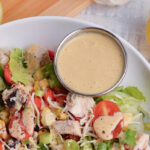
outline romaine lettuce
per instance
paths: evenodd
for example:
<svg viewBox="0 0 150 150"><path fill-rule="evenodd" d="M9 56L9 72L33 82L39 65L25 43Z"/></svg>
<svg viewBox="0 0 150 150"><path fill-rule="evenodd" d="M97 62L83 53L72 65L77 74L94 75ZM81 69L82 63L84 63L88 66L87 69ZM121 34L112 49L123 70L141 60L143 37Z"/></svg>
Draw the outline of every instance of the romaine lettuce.
<svg viewBox="0 0 150 150"><path fill-rule="evenodd" d="M139 108L142 102L144 102L146 100L141 91L139 91L137 87L128 87L124 89L123 87L119 87L117 88L113 91L107 94L102 96L101 99L104 100L111 100L113 101L118 105L122 112L133 113L131 114L135 115L139 113L140 113L140 109Z"/></svg>
<svg viewBox="0 0 150 150"><path fill-rule="evenodd" d="M64 144L65 148L65 150L80 150L79 144L77 142L73 140L66 140Z"/></svg>
<svg viewBox="0 0 150 150"><path fill-rule="evenodd" d="M143 131L144 129L144 119L143 112L141 110L141 106L144 101L146 101L146 99L140 90L136 87L127 87L125 88L122 86L118 87L116 89L109 93L98 98L96 98L96 102L103 100L109 100L115 102L123 113L131 113L133 116L132 122L129 125L131 128L137 131Z"/></svg>
<svg viewBox="0 0 150 150"><path fill-rule="evenodd" d="M11 79L15 82L20 82L26 85L29 84L29 75L26 68L24 66L24 54L22 50L18 48L16 48L11 52L10 57L9 65L10 69L10 70L12 74L12 78Z"/></svg>
<svg viewBox="0 0 150 150"><path fill-rule="evenodd" d="M80 150L93 150L93 146L92 143L88 143L88 141L91 141L92 140L92 137L89 136L89 137L85 137L83 139L81 145L82 143L85 143L83 146L81 146ZM87 143L86 143L87 142Z"/></svg>
<svg viewBox="0 0 150 150"><path fill-rule="evenodd" d="M132 129L127 129L124 134L123 138L121 142L125 144L127 144L131 146L133 146L135 144L136 140L136 131L130 130Z"/></svg>

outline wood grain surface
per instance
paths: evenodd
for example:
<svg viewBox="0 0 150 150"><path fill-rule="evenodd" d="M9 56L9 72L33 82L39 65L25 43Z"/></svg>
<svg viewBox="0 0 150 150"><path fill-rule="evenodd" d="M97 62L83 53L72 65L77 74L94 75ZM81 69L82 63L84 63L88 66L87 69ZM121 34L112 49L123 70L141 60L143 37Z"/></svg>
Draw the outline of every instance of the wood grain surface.
<svg viewBox="0 0 150 150"><path fill-rule="evenodd" d="M63 16L72 17L76 15L82 10L89 6L89 5L93 3L93 0L1 0L2 2L4 14L3 19L3 23L18 19L27 17L36 16Z"/></svg>

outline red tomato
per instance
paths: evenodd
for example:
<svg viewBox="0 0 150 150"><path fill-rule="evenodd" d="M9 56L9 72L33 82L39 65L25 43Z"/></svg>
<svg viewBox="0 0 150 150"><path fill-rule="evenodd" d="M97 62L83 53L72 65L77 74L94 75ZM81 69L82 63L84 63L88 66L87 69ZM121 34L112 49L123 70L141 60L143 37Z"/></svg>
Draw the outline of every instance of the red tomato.
<svg viewBox="0 0 150 150"><path fill-rule="evenodd" d="M2 142L0 142L0 150L4 150L4 146Z"/></svg>
<svg viewBox="0 0 150 150"><path fill-rule="evenodd" d="M80 137L78 136L73 135L69 134L65 134L67 135L62 135L62 136L65 140L70 139L77 141L81 140L80 139Z"/></svg>
<svg viewBox="0 0 150 150"><path fill-rule="evenodd" d="M94 117L93 122L100 116L113 116L115 112L120 112L120 110L118 106L113 102L108 100L105 100L100 102L95 106L94 111ZM118 136L122 130L122 125L120 124L123 124L123 118L118 124L114 130L112 131L113 135L113 138L119 137Z"/></svg>
<svg viewBox="0 0 150 150"><path fill-rule="evenodd" d="M39 111L42 110L42 107L44 103L42 99L40 97L36 96L34 98L34 102L36 105Z"/></svg>
<svg viewBox="0 0 150 150"><path fill-rule="evenodd" d="M100 102L95 106L94 111L94 117L93 121L94 121L100 116L110 116L114 115L115 112L120 112L120 110L117 105L113 102L106 100Z"/></svg>
<svg viewBox="0 0 150 150"><path fill-rule="evenodd" d="M82 119L79 117L74 116L75 120L80 121Z"/></svg>
<svg viewBox="0 0 150 150"><path fill-rule="evenodd" d="M21 118L21 113L18 114L13 116L10 121L9 123L9 127L8 125L10 135L18 140L22 140L21 141L28 139L31 135L30 136L26 130L26 127L24 126L22 121ZM21 129L21 132L24 134L26 135L23 137L17 137L19 136L15 137L17 136L13 134L14 132L15 131L11 131L14 121L18 121L17 124L18 122L17 126L18 124Z"/></svg>
<svg viewBox="0 0 150 150"><path fill-rule="evenodd" d="M35 92L34 88L32 88L32 89L30 92L32 96L33 92Z"/></svg>
<svg viewBox="0 0 150 150"><path fill-rule="evenodd" d="M9 67L9 66L8 62L4 67L4 77L7 83L11 85L11 84L15 83L10 79L12 78L12 74Z"/></svg>
<svg viewBox="0 0 150 150"><path fill-rule="evenodd" d="M66 100L66 96L57 96L56 98L55 96L55 101L59 103L61 105L63 105L65 100Z"/></svg>
<svg viewBox="0 0 150 150"><path fill-rule="evenodd" d="M50 100L54 101L54 95L51 89L49 88L48 88L45 93L44 96L44 100L48 105L49 103L48 102L48 98L50 98Z"/></svg>
<svg viewBox="0 0 150 150"><path fill-rule="evenodd" d="M74 118L76 120L80 122L80 119L82 118L78 117L77 117L72 114L71 114Z"/></svg>
<svg viewBox="0 0 150 150"><path fill-rule="evenodd" d="M49 56L52 61L54 61L55 52L51 50L48 50Z"/></svg>
<svg viewBox="0 0 150 150"><path fill-rule="evenodd" d="M65 88L61 87L54 87L53 90L55 94L67 94L68 92Z"/></svg>

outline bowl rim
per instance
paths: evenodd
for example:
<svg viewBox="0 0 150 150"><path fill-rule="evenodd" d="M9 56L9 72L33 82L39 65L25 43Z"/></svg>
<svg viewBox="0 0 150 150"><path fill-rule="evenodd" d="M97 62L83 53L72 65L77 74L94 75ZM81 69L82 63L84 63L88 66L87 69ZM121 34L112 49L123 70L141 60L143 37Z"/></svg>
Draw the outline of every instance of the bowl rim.
<svg viewBox="0 0 150 150"><path fill-rule="evenodd" d="M92 23L88 21L83 20L75 18L72 18L60 16L33 16L35 17L30 17L21 19L17 19L17 20L5 23L0 25L0 33L1 31L1 30L5 29L5 30L10 27L13 26L20 24L31 22L39 21L40 22L52 20L61 21L65 21L63 20L70 22L72 22L76 24L80 24L88 27L89 26L99 27L107 30L110 31L110 30L104 27L94 23ZM114 34L122 41L123 45L127 46L132 52L133 50L133 52L143 63L149 72L150 72L150 65L149 63L143 55L132 45L127 41L120 36L113 32L112 33Z"/></svg>

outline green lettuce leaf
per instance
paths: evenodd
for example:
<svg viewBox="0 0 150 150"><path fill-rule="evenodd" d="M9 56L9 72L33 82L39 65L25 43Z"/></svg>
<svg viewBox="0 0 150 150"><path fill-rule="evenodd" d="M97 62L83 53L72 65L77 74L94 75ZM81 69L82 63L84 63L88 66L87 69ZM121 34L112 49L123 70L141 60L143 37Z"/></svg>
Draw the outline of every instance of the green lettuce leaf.
<svg viewBox="0 0 150 150"><path fill-rule="evenodd" d="M49 82L50 88L58 87L62 86L61 85L55 73L54 66L54 64L52 63L48 63L46 64L42 67L37 70L34 75L34 79L36 80L40 80L46 78L47 78Z"/></svg>
<svg viewBox="0 0 150 150"><path fill-rule="evenodd" d="M102 142L98 144L97 150L107 150L107 144L103 142Z"/></svg>
<svg viewBox="0 0 150 150"><path fill-rule="evenodd" d="M2 90L6 89L6 85L2 77L0 77L0 91L4 91Z"/></svg>
<svg viewBox="0 0 150 150"><path fill-rule="evenodd" d="M49 63L48 64L47 63L43 69L43 70L45 77L47 77L49 80L50 88L52 88L56 86L56 87L60 87L61 84L60 84L59 80L58 80L54 70L54 65L52 62L51 64Z"/></svg>
<svg viewBox="0 0 150 150"><path fill-rule="evenodd" d="M1 91L7 88L8 90L9 86L5 80L4 75L4 71L0 63L0 91Z"/></svg>
<svg viewBox="0 0 150 150"><path fill-rule="evenodd" d="M44 144L39 144L39 147L41 147L36 150L47 150L47 149Z"/></svg>
<svg viewBox="0 0 150 150"><path fill-rule="evenodd" d="M123 91L125 93L137 99L146 101L146 99L142 92L136 87L134 87L128 86L130 87L126 87Z"/></svg>
<svg viewBox="0 0 150 150"><path fill-rule="evenodd" d="M118 105L122 112L132 113L134 115L138 115L136 114L140 113L140 109L139 109L141 104L146 100L141 91L138 90L137 87L131 87L123 88L123 86L119 87L116 88L116 89L109 93L100 97L102 98L100 99L105 100L111 100L113 101ZM136 94L137 92L137 96Z"/></svg>
<svg viewBox="0 0 150 150"><path fill-rule="evenodd" d="M28 140L24 140L22 143L25 145L29 144L29 140L27 139Z"/></svg>
<svg viewBox="0 0 150 150"><path fill-rule="evenodd" d="M144 118L143 111L141 109L142 103L146 100L141 91L136 87L127 87L125 88L122 86L118 87L116 89L109 93L98 98L96 98L96 102L98 102L102 100L109 100L115 102L119 108L120 108L121 112L126 113L131 113L133 116L132 122L128 125L132 128L131 129L138 131L143 131L144 129Z"/></svg>
<svg viewBox="0 0 150 150"><path fill-rule="evenodd" d="M102 142L98 144L97 150L112 150L112 145L110 143L104 142Z"/></svg>
<svg viewBox="0 0 150 150"><path fill-rule="evenodd" d="M150 130L150 123L149 122L145 122L144 125L144 129L146 130Z"/></svg>
<svg viewBox="0 0 150 150"><path fill-rule="evenodd" d="M93 150L93 146L95 146L91 143L87 143L83 145L80 149L81 150ZM88 141L92 141L93 140L92 137L88 136L89 137L84 137L81 144Z"/></svg>
<svg viewBox="0 0 150 150"><path fill-rule="evenodd" d="M42 97L44 93L44 92L38 89L36 89L35 92L35 96Z"/></svg>
<svg viewBox="0 0 150 150"><path fill-rule="evenodd" d="M10 59L9 64L10 70L12 74L12 80L15 82L20 82L26 85L29 83L29 75L26 68L24 66L24 54L22 50L18 48L15 48L11 53L10 55Z"/></svg>
<svg viewBox="0 0 150 150"><path fill-rule="evenodd" d="M124 134L122 141L124 144L128 144L129 146L133 146L135 144L136 140L136 131L135 131L128 129L127 129Z"/></svg>
<svg viewBox="0 0 150 150"><path fill-rule="evenodd" d="M4 72L2 66L0 64L0 77L4 78L2 77L4 77Z"/></svg>
<svg viewBox="0 0 150 150"><path fill-rule="evenodd" d="M75 141L73 140L67 140L64 142L65 150L80 150L79 144Z"/></svg>

